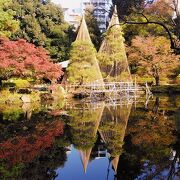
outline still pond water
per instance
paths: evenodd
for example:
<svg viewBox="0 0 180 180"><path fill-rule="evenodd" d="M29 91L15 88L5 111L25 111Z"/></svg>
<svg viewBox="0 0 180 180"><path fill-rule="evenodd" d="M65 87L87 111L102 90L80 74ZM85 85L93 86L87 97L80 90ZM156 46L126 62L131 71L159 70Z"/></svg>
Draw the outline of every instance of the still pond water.
<svg viewBox="0 0 180 180"><path fill-rule="evenodd" d="M180 96L155 96L147 102L144 98L140 99L135 103L131 101L118 103L117 104L101 102L97 103L71 102L52 103L42 104L28 104L16 105L0 104L0 179L35 180L44 180L48 179L63 180L112 180L119 179L123 180L164 179L180 180L180 164L179 160L180 148L179 134L180 136Z"/></svg>

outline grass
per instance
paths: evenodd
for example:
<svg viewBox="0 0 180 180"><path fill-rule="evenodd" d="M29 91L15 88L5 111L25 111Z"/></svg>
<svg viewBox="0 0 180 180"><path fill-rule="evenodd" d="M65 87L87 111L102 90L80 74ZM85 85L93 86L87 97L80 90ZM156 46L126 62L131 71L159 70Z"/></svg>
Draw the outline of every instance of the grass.
<svg viewBox="0 0 180 180"><path fill-rule="evenodd" d="M7 88L10 87L14 87L18 89L19 88L29 88L31 84L29 83L33 80L29 79L24 79L16 78L12 78L6 81L3 81L3 87Z"/></svg>
<svg viewBox="0 0 180 180"><path fill-rule="evenodd" d="M18 104L22 103L22 100L20 99L22 95L23 94L13 93L9 92L9 90L5 89L7 90L4 90L0 91L0 103L16 104ZM35 102L40 101L40 95L39 97L40 93L37 91L33 91L32 93L28 95L30 97L31 101L31 102Z"/></svg>

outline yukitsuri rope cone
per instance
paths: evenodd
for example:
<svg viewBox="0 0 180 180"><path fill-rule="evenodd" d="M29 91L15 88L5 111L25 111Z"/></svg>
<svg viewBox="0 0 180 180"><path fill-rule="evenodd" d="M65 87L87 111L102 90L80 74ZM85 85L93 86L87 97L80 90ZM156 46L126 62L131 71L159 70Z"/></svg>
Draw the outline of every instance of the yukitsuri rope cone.
<svg viewBox="0 0 180 180"><path fill-rule="evenodd" d="M115 9L108 27L107 32L106 30L104 41L103 41L98 53L98 58L102 74L105 81L112 82L116 81L120 82L132 82L132 79L127 59L124 42L124 38L123 35L122 30L119 24L119 20L117 14L116 6L115 5Z"/></svg>
<svg viewBox="0 0 180 180"><path fill-rule="evenodd" d="M92 137L92 139L96 138L97 134L97 133L101 119L104 108L104 103L102 103L101 106L101 108L99 108L96 110L94 110L95 115L96 113L95 121L90 124L87 123L86 126L92 126L91 131L87 133L90 133ZM84 171L86 174L87 169L91 154L93 147L95 143L95 142L94 143L91 147L81 150L79 150L82 164L83 164Z"/></svg>
<svg viewBox="0 0 180 180"><path fill-rule="evenodd" d="M110 154L110 160L114 169L115 173L117 171L118 161L119 163L119 158L121 154L123 149L122 148L124 140L126 130L128 121L132 106L132 103L130 104L119 106L115 107L118 109L114 109L113 107L105 107L104 110L100 124L98 130L102 139L106 144L108 151Z"/></svg>
<svg viewBox="0 0 180 180"><path fill-rule="evenodd" d="M100 103L100 107L96 109L91 109L93 108L87 105L87 107L83 107L83 105L79 105L80 108L82 108L81 111L76 109L70 111L68 114L72 115L72 118L70 124L69 122L70 130L70 131L72 135L72 142L74 145L78 150L80 154L81 161L84 169L85 174L86 173L87 167L89 162L92 149L96 141L96 137L99 126L104 108L105 105L104 102Z"/></svg>
<svg viewBox="0 0 180 180"><path fill-rule="evenodd" d="M85 20L84 16L83 15L81 22L75 42L72 45L72 49L70 53L70 62L68 70L68 75L69 83L72 84L77 84L81 85L95 83L103 86L104 84L102 76L96 56L97 53L91 40Z"/></svg>

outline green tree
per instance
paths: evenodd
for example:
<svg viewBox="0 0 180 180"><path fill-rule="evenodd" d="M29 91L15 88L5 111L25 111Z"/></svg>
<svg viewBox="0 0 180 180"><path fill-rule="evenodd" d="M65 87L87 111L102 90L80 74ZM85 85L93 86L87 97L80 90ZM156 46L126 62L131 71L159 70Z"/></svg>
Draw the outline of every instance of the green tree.
<svg viewBox="0 0 180 180"><path fill-rule="evenodd" d="M62 8L57 6L49 1L42 1L44 2L37 0L33 1L29 0L24 1L20 0L13 0L13 3L8 7L11 9L15 11L16 11L16 13L15 18L19 20L20 22L20 30L12 36L13 39L22 38L23 38L37 46L42 46L46 48L50 53L51 58L57 61L61 61L68 58L68 53L71 40L68 34L72 32L70 26L64 21L63 12Z"/></svg>
<svg viewBox="0 0 180 180"><path fill-rule="evenodd" d="M125 0L112 0L113 4L116 5L117 5L117 7L118 15L120 19L124 19L124 18L129 15L134 11L132 10L142 9L145 2L145 0L127 0L129 1Z"/></svg>
<svg viewBox="0 0 180 180"><path fill-rule="evenodd" d="M119 23L118 17L116 16L116 12L114 12L108 29L105 35L104 41L103 42L98 53L98 58L101 69L103 73L103 77L108 81L131 81L131 77L128 64L125 50L124 39L121 27L118 25Z"/></svg>
<svg viewBox="0 0 180 180"><path fill-rule="evenodd" d="M146 1L142 0L133 1L116 0L118 1L114 1L114 4L117 4L118 11L118 15L121 21L126 24L124 27L125 37L126 41L130 44L131 44L131 40L136 36L138 35L146 37L149 35L158 36L164 36L170 38L171 48L176 50L177 52L179 51L179 47L178 46L175 42L176 37L172 36L175 34L178 40L179 34L179 15L178 4L179 2L175 0L174 1L170 0L169 1L159 0L150 0ZM173 16L175 18L172 20Z"/></svg>
<svg viewBox="0 0 180 180"><path fill-rule="evenodd" d="M15 15L15 12L11 10L8 10L7 5L8 7L8 4L12 1L10 0L0 0L0 36L3 37L1 36L5 37L3 36L8 37L10 37L12 33L15 33L19 28L19 22L13 19L13 15Z"/></svg>
<svg viewBox="0 0 180 180"><path fill-rule="evenodd" d="M123 28L125 34L125 38L128 43L130 44L132 39L136 36L139 35L145 37L149 35L158 36L164 36L169 38L168 35L169 35L165 29L162 25L166 26L171 33L175 32L174 31L174 26L172 22L172 13L173 13L172 9L165 1L161 0L157 1L151 5L150 5L142 11L137 11L133 13L133 10L130 16L126 16L126 21L125 19L126 24Z"/></svg>
<svg viewBox="0 0 180 180"><path fill-rule="evenodd" d="M68 70L69 78L69 82L72 83L76 83L81 85L85 83L89 83L95 81L98 76L95 68L93 67L95 66L94 61L96 51L94 47L93 47L91 43L84 41L75 41L72 45L72 47L70 59L71 61Z"/></svg>

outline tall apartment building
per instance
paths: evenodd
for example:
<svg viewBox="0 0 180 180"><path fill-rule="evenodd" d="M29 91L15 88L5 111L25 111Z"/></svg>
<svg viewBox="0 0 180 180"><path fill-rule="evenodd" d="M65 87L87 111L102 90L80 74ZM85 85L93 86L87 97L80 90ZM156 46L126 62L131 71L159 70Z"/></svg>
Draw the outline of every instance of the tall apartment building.
<svg viewBox="0 0 180 180"><path fill-rule="evenodd" d="M99 27L102 33L103 32L106 30L108 22L109 22L109 11L111 3L111 0L83 0L82 7L83 5L83 9L84 9L90 5L92 5L94 9L94 16L97 20Z"/></svg>

